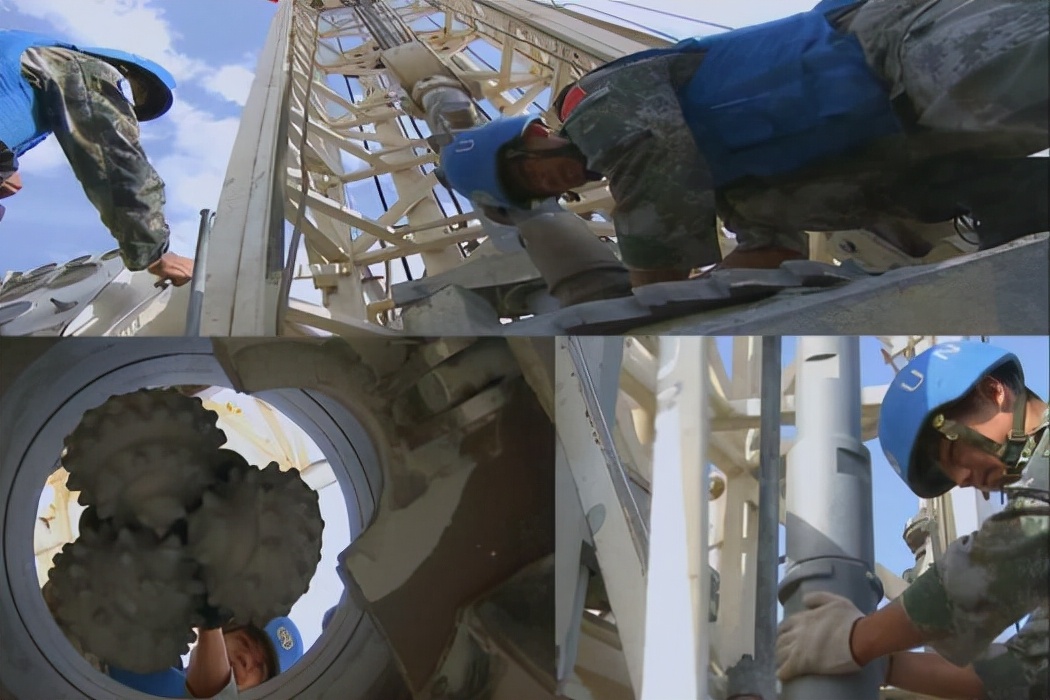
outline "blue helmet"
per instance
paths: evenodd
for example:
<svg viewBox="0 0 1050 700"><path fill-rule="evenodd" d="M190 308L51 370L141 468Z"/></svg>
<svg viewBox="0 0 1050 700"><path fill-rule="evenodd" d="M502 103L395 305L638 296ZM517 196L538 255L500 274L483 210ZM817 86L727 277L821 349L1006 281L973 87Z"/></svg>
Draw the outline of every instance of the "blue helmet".
<svg viewBox="0 0 1050 700"><path fill-rule="evenodd" d="M134 54L118 50L102 48L79 48L80 52L100 58L113 65L124 72L129 73L136 79L132 86L135 94L135 112L139 121L148 121L161 116L169 110L173 103L172 90L177 86L173 76L159 64ZM141 89L145 89L145 95L139 93Z"/></svg>
<svg viewBox="0 0 1050 700"><path fill-rule="evenodd" d="M454 133L452 142L441 149L440 156L444 179L450 187L477 204L502 207L521 207L520 203L515 203L500 180L499 163L500 151L511 142L522 136L529 125L542 119L532 115L526 115L511 118L496 120L482 126Z"/></svg>
<svg viewBox="0 0 1050 700"><path fill-rule="evenodd" d="M305 649L302 637L296 625L287 617L278 617L270 621L264 629L270 643L273 654L271 660L276 661L276 668L278 673L283 673L303 657Z"/></svg>
<svg viewBox="0 0 1050 700"><path fill-rule="evenodd" d="M923 498L933 498L950 490L955 484L923 451L915 448L929 424L930 416L946 405L965 397L985 375L1006 364L1013 363L1021 374L1021 364L1016 356L1000 348L979 342L960 341L939 344L918 355L898 373L888 388L880 410L878 437L890 465L915 494Z"/></svg>

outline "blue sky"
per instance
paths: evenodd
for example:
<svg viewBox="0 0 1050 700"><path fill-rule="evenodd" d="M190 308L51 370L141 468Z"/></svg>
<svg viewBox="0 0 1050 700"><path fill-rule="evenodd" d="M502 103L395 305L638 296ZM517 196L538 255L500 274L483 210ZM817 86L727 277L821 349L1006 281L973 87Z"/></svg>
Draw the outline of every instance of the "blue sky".
<svg viewBox="0 0 1050 700"><path fill-rule="evenodd" d="M876 560L897 574L914 565L914 559L904 542L902 536L904 525L918 511L918 500L890 468L877 439L865 443L872 457ZM1045 400L1050 392L1050 340L1046 337L994 336L989 339L990 343L1004 348L1016 354L1024 365L1027 385ZM876 337L862 337L860 346L861 354L861 386L876 386L889 384L896 372L882 360L880 351L882 346ZM784 367L794 362L798 339L786 336L782 342ZM719 338L718 344L724 356L730 357L731 338ZM788 435L791 428L784 431Z"/></svg>
<svg viewBox="0 0 1050 700"><path fill-rule="evenodd" d="M132 51L162 63L178 78L175 107L166 116L142 126L144 148L167 185L167 214L172 231L172 249L184 255L193 255L200 208L216 208L241 109L248 93L255 65L277 5L261 0L0 0L5 28L36 31L91 46L106 46ZM15 197L4 201L7 211L0 228L5 243L0 248L0 274L9 270L25 271L51 262L63 262L84 254L105 252L116 245L82 192L53 137L21 158L24 189ZM613 0L583 0L564 4L571 10L590 12L607 21L618 18L678 37L719 31L700 23L660 13L669 12L736 27L767 20L811 7L813 0L757 0L745 3L734 0L708 0L703 3L678 0L649 0L643 4Z"/></svg>
<svg viewBox="0 0 1050 700"><path fill-rule="evenodd" d="M249 91L255 64L277 5L261 0L0 0L4 28L36 31L89 46L107 46L131 51L160 62L177 77L176 103L165 117L142 124L142 144L167 186L167 216L173 233L172 249L184 254L193 255L200 209L216 206L242 107ZM25 270L51 262L63 262L83 254L104 252L117 246L81 190L53 136L20 159L24 188L17 196L4 201L7 211L0 227L5 244L0 247L0 271Z"/></svg>

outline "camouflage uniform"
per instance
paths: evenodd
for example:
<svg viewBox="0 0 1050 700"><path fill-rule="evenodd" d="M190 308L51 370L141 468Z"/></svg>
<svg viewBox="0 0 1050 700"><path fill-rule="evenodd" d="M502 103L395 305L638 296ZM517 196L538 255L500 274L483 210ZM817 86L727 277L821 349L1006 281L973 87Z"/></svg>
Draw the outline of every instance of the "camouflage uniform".
<svg viewBox="0 0 1050 700"><path fill-rule="evenodd" d="M126 82L118 70L102 60L70 50L54 47L32 47L25 51L21 60L23 73L37 91L48 121L86 195L99 212L102 221L117 239L125 263L130 270L143 270L167 251L170 232L163 213L165 201L164 183L149 162L139 142L139 128Z"/></svg>
<svg viewBox="0 0 1050 700"><path fill-rule="evenodd" d="M612 216L622 257L627 266L638 269L671 267L687 269L721 259L715 228L715 194L710 173L683 118L676 91L694 73L702 58L696 55L665 55L646 59L604 72L600 70L581 79L579 85L589 94L564 123L563 132L588 158L588 167L606 176L615 203Z"/></svg>
<svg viewBox="0 0 1050 700"><path fill-rule="evenodd" d="M1048 0L871 0L837 20L837 24L857 36L873 69L885 81L910 127L906 135L880 140L858 153L775 178L749 178L712 192L711 175L678 108L677 96L703 58L696 55L663 56L588 74L578 83L589 95L567 118L562 132L586 154L591 168L607 176L615 200L614 221L624 261L634 268L695 267L719 260L714 212L736 233L741 250L773 245L807 252L806 231L861 229L892 220L932 222L952 219L962 186L971 181L973 197L989 204L1017 194L1019 177L1035 183L1046 182L1046 165L1024 157L1048 147L1047 94ZM998 163L1005 169L989 175L987 156L1015 161ZM1039 191L1041 183L1024 189Z"/></svg>
<svg viewBox="0 0 1050 700"><path fill-rule="evenodd" d="M1011 497L1003 511L984 522L978 532L952 542L942 559L916 579L901 597L905 612L931 646L952 663L963 665L971 662L984 683L989 700L1044 700L1050 696L1048 685L1048 655L1050 651L1050 621L1047 614L1050 571L1050 504L1047 500L1050 435L1045 416L1042 434L1018 483L1003 489ZM1003 630L1030 613L1028 621L1005 645L991 643Z"/></svg>

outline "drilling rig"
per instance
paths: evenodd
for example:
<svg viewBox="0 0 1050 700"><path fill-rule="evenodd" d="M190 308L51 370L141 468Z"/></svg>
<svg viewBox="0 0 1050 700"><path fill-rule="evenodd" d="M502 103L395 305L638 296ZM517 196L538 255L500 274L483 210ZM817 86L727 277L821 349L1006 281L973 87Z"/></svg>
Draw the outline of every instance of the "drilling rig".
<svg viewBox="0 0 1050 700"><path fill-rule="evenodd" d="M503 224L443 185L437 157L453 132L503 117L533 113L558 126L551 102L573 79L621 56L674 43L674 38L581 5L527 0L285 0L278 3L236 138L216 212L201 211L195 279L187 289L155 289L149 276L129 273L114 252L7 275L0 296L0 332L9 335L186 335L217 336L349 334L359 330L380 334L557 335L628 331L692 334L828 332L929 332L925 319L949 318L964 305L986 332L1030 332L1031 319L1045 318L1047 234L1038 234L980 253L969 236L952 222L906 231L811 233L810 259L773 271L722 270L706 279L651 285L612 299L595 298L595 291L622 284L609 212L614 203L604 182L589 183L561 202L567 211L538 232ZM719 242L726 253L735 242L724 230ZM974 279L996 280L994 291L970 282Z"/></svg>

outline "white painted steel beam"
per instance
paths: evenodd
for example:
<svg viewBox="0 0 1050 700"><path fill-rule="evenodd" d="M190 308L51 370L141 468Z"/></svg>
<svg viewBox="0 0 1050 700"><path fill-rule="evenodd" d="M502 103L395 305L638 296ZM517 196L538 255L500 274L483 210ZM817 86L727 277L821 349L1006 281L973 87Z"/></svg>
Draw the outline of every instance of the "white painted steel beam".
<svg viewBox="0 0 1050 700"><path fill-rule="evenodd" d="M599 443L597 435L600 429L585 397L586 388L581 380L581 369L574 359L569 347L574 339L558 338L556 349L556 408L558 441L573 479L582 509L591 531L591 535L615 617L631 683L637 698L641 692L645 619L646 563L633 543L632 527L613 479L613 473L621 465L608 463L608 455Z"/></svg>
<svg viewBox="0 0 1050 700"><path fill-rule="evenodd" d="M269 237L283 225L281 210L273 207L281 196L275 171L286 150L282 129L288 88L290 37L296 5L288 1L279 6L257 66L255 79L244 110L220 197L207 260L207 274L200 333L207 336L272 335L276 332L276 280L268 264L272 254Z"/></svg>

